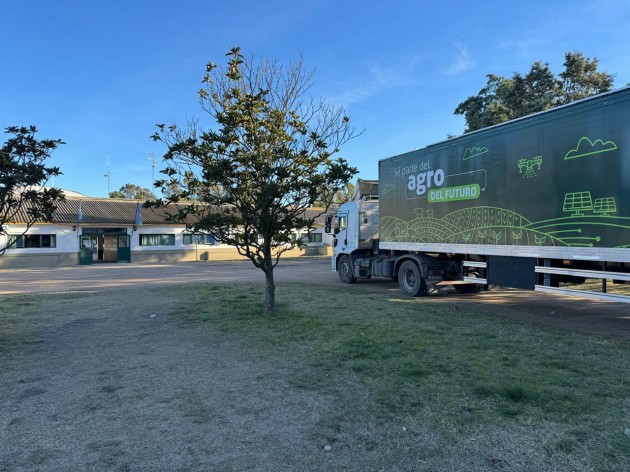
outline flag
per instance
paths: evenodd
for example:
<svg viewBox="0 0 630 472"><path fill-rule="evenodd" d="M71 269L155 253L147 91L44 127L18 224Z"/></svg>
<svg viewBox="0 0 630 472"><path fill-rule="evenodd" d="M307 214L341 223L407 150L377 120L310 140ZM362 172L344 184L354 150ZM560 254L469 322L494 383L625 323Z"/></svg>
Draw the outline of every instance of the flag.
<svg viewBox="0 0 630 472"><path fill-rule="evenodd" d="M79 223L83 221L82 203L83 202L79 202L78 214L78 218L77 219Z"/></svg>
<svg viewBox="0 0 630 472"><path fill-rule="evenodd" d="M136 207L136 211L134 223L136 225L142 225L143 223L142 224L141 206L139 202L138 202Z"/></svg>

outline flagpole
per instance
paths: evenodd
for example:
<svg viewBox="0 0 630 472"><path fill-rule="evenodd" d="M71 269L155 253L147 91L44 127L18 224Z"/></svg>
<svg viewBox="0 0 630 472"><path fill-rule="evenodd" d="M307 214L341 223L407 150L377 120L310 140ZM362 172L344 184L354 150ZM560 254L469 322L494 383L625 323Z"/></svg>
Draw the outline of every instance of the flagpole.
<svg viewBox="0 0 630 472"><path fill-rule="evenodd" d="M140 226L144 223L142 222L141 207L140 202L137 202L135 215L134 224L132 231L137 230L137 226Z"/></svg>
<svg viewBox="0 0 630 472"><path fill-rule="evenodd" d="M79 205L77 217L77 238L79 238L80 228L80 224L83 220L82 206L82 202L80 201L79 200Z"/></svg>

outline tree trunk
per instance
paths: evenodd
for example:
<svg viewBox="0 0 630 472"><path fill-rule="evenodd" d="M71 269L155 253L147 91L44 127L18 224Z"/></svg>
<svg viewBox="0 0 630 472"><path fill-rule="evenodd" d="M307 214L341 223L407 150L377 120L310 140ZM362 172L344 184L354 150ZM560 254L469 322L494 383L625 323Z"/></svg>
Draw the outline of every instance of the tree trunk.
<svg viewBox="0 0 630 472"><path fill-rule="evenodd" d="M274 315L275 311L275 286L273 272L273 267L272 267L265 271L265 280L266 284L265 291L265 315L270 316Z"/></svg>
<svg viewBox="0 0 630 472"><path fill-rule="evenodd" d="M263 270L265 274L265 315L272 316L275 312L275 287L273 271L274 268L273 263L273 258L270 247L264 249L264 265Z"/></svg>

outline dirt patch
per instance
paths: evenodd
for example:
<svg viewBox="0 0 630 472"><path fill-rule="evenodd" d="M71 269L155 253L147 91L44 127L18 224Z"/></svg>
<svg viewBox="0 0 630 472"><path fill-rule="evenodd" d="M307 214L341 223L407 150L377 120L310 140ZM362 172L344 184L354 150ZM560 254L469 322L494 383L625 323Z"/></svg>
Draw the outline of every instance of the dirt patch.
<svg viewBox="0 0 630 472"><path fill-rule="evenodd" d="M597 300L547 293L498 287L492 287L489 291L467 294L461 294L449 287L425 297L413 299L414 303L423 304L452 304L482 313L518 320L556 329L621 339L630 340L630 304ZM348 290L387 293L393 297L404 298L398 287L398 283L376 279L362 281L346 286ZM315 280L319 284L333 284L344 286L334 278Z"/></svg>
<svg viewBox="0 0 630 472"><path fill-rule="evenodd" d="M301 451L319 452L320 446L307 437L306 433L326 406L326 398L296 390L286 383L288 365L271 364L248 348L203 326L182 323L166 293L126 290L117 292L115 300L110 293L78 297L46 297L47 319L42 321L37 333L39 343L26 345L8 354L0 382L3 400L0 404L0 422L1 428L0 471L100 470L279 470L273 464L290 464ZM309 470L298 465L294 470Z"/></svg>
<svg viewBox="0 0 630 472"><path fill-rule="evenodd" d="M522 321L562 330L621 339L630 340L630 304L616 303L537 292L496 287L489 291L466 295L454 293L441 294L429 298L431 303L454 303L463 308L468 308L479 312Z"/></svg>

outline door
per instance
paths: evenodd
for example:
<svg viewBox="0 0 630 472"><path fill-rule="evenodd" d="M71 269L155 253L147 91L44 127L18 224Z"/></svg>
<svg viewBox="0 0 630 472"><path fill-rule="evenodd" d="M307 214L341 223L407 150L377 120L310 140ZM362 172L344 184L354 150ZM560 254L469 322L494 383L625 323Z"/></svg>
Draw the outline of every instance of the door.
<svg viewBox="0 0 630 472"><path fill-rule="evenodd" d="M130 235L117 235L117 262L125 262L130 263Z"/></svg>
<svg viewBox="0 0 630 472"><path fill-rule="evenodd" d="M347 246L353 246L349 242L348 226L349 220L349 213L344 212L337 215L337 227L339 231L337 235L338 243L342 252L346 252Z"/></svg>
<svg viewBox="0 0 630 472"><path fill-rule="evenodd" d="M79 262L80 265L89 265L93 263L93 250L94 244L93 239L90 235L86 236L85 235L80 237L80 241Z"/></svg>
<svg viewBox="0 0 630 472"><path fill-rule="evenodd" d="M336 219L334 233L333 246L333 252L335 257L332 258L335 262L337 254L346 253L346 248L348 243L347 238L347 234L348 212L341 212L337 214Z"/></svg>
<svg viewBox="0 0 630 472"><path fill-rule="evenodd" d="M94 240L94 260L103 262L105 259L104 255L105 251L105 240L104 236L99 234L93 236Z"/></svg>

